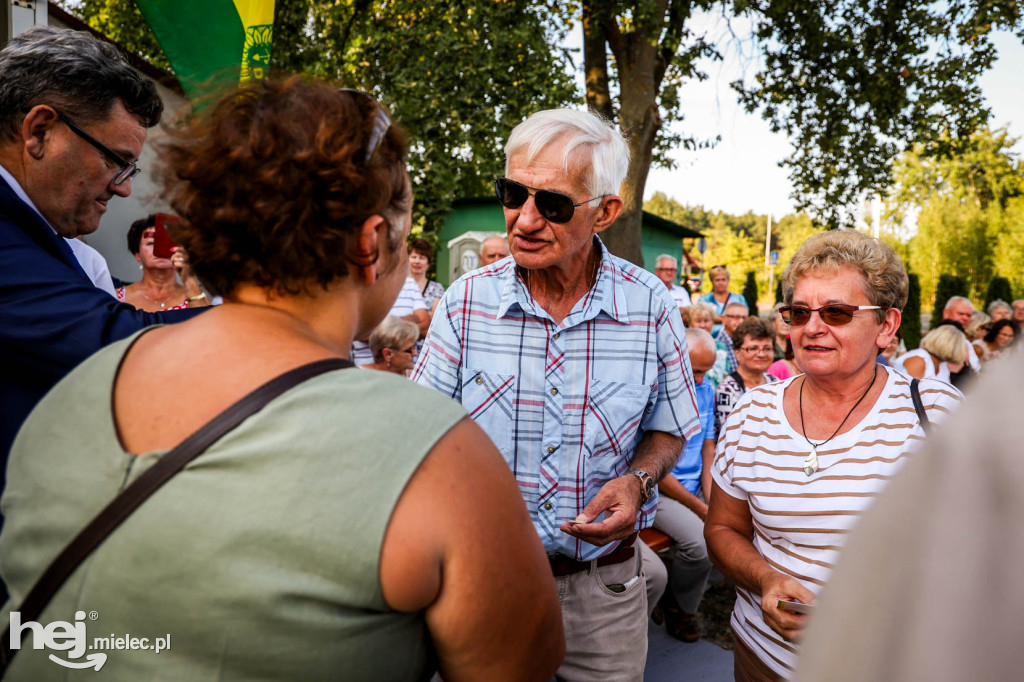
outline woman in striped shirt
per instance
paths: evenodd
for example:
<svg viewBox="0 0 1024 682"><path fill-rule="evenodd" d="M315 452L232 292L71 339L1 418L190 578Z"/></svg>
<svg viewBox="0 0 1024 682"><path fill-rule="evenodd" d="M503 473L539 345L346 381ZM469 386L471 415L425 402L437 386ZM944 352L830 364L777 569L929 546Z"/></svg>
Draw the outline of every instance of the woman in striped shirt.
<svg viewBox="0 0 1024 682"><path fill-rule="evenodd" d="M784 273L784 314L789 324L796 359L805 373L786 381L756 387L743 396L724 424L712 468L713 486L705 534L713 561L737 586L737 600L731 623L737 638L735 671L737 680L787 679L799 651L796 644L807 618L780 607L782 601L812 604L827 579L848 531L924 436L907 377L876 363L876 356L896 334L907 295L908 279L904 268L891 246L854 231L833 231L816 235L803 244ZM962 397L954 387L931 379L920 383L921 400L931 422L941 421Z"/></svg>

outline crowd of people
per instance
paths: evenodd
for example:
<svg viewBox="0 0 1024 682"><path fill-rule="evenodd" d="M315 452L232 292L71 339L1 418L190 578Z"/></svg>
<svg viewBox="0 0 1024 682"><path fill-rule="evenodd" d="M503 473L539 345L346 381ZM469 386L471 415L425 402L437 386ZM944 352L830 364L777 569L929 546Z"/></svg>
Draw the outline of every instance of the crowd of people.
<svg viewBox="0 0 1024 682"><path fill-rule="evenodd" d="M594 113L570 109L538 111L509 132L504 176L494 182L507 233L482 241L478 267L446 289L428 277L435 253L431 242L410 238L412 201L403 130L371 95L303 77L246 83L183 119L160 148L164 198L179 219L169 228L175 251L158 255L156 215L133 223L126 238L140 265L141 281L116 287L77 238L96 230L110 198L129 195L146 134L163 114L156 88L111 46L84 33L36 27L0 50L0 347L0 446L3 489L0 576L9 594L3 613L13 628L0 642L0 663L11 680L64 679L36 623L81 623L85 611L98 614L103 632L174 641L159 657L145 648L118 650L100 662L107 679L427 679L641 680L654 610L671 636L689 643L700 638L696 614L715 569L735 586L735 678L742 681L788 679L800 665L802 633L853 529L935 429L954 416L975 377L1009 366L1024 317L1024 300L993 303L981 314L966 297L950 298L939 324L908 352L899 333L910 280L894 249L854 230L829 231L806 240L783 273L783 301L766 316L730 288L727 267L710 269L711 291L691 302L673 255L658 255L651 273L610 253L599 236L624 211L620 191L631 153L619 130ZM652 526L671 538L671 550L659 558L638 535Z"/></svg>

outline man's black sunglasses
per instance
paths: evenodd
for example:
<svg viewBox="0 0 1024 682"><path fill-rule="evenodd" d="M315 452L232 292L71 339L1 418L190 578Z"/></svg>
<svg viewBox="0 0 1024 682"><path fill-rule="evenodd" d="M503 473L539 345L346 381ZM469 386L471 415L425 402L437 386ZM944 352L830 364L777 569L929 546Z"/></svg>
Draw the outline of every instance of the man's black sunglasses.
<svg viewBox="0 0 1024 682"><path fill-rule="evenodd" d="M133 162L129 162L94 138L76 125L62 113L58 111L57 116L71 131L98 150L112 162L120 168L110 183L117 186L139 173L141 169Z"/></svg>
<svg viewBox="0 0 1024 682"><path fill-rule="evenodd" d="M537 189L503 177L495 179L495 190L498 200L505 208L518 209L525 204L529 196L533 196L538 212L549 222L561 224L569 222L573 217L575 208L609 195L599 195L578 203L573 202L572 198L564 194L554 191Z"/></svg>

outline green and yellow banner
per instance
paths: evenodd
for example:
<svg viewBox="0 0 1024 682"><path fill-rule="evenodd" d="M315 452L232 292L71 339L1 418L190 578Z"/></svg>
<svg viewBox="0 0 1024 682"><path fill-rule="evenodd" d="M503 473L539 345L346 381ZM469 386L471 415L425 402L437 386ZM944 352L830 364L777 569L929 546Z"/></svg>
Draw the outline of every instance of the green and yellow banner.
<svg viewBox="0 0 1024 682"><path fill-rule="evenodd" d="M274 0L135 0L165 52L189 98L193 99L205 93L206 86L223 83L222 78L245 80L266 78L268 74L274 13Z"/></svg>

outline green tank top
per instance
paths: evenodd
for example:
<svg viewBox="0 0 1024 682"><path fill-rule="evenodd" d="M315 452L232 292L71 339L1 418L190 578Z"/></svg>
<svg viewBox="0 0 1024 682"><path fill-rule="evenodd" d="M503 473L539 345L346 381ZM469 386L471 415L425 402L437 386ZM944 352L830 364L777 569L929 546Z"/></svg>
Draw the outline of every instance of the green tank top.
<svg viewBox="0 0 1024 682"><path fill-rule="evenodd" d="M56 621L83 624L87 651L34 649L28 632L6 680L266 680L409 680L431 674L432 654L422 614L402 614L387 608L379 582L379 559L384 534L397 499L427 453L466 413L460 406L401 377L382 372L348 369L322 375L284 393L211 447L152 496L79 567L38 619L43 626ZM0 541L0 572L12 595L3 613L4 621L57 553L112 498L166 451L132 455L122 449L111 417L112 383L132 337L105 349L77 368L48 394L27 420L11 452L3 510L6 521ZM80 664L96 652L108 655L101 670L71 670L48 659L49 654ZM145 639L150 649L117 649L118 638L128 647ZM165 650L156 654L157 638L164 638Z"/></svg>

